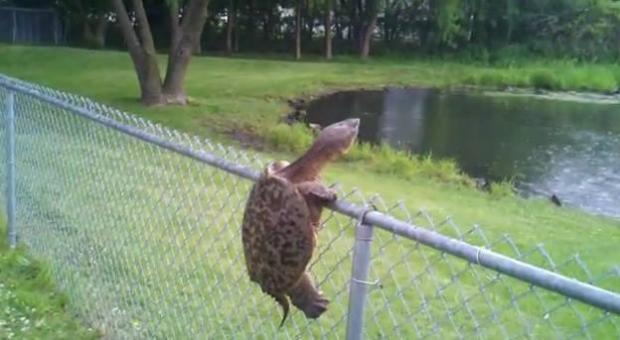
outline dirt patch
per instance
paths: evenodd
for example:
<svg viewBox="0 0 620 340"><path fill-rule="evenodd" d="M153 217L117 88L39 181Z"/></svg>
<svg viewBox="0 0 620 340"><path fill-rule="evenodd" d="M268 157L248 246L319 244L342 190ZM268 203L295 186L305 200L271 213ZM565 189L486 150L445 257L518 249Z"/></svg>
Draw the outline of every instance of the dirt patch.
<svg viewBox="0 0 620 340"><path fill-rule="evenodd" d="M231 128L227 133L231 138L239 143L242 147L260 151L265 150L267 146L263 138L248 128L238 127Z"/></svg>

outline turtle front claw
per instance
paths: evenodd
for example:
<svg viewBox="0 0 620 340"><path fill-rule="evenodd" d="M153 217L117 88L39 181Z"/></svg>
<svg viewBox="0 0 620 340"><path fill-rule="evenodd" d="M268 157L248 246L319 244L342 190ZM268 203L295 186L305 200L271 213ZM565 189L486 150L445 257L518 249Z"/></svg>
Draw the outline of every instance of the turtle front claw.
<svg viewBox="0 0 620 340"><path fill-rule="evenodd" d="M325 199L326 201L330 203L335 202L338 198L337 192L333 189L327 189L327 193Z"/></svg>

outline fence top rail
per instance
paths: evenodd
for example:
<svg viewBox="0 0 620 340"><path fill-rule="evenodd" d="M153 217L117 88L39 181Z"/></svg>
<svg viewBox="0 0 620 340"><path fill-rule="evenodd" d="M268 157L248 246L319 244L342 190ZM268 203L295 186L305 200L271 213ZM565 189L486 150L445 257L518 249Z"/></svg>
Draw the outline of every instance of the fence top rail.
<svg viewBox="0 0 620 340"><path fill-rule="evenodd" d="M606 311L620 315L620 294L520 261L498 253L415 225L395 218L387 214L342 200L339 200L328 206L329 209L357 220L362 223L377 227L467 261L523 281L566 296ZM246 166L231 162L210 152L172 141L164 136L123 123L105 114L111 112L127 117L132 116L115 109L96 103L86 98L58 91L26 82L0 74L0 88L30 96L54 106L70 111L77 115L138 139L188 157L230 173L254 181L260 176L257 171ZM170 135L181 135L190 141L189 135L165 127ZM152 124L137 117L137 121L152 125ZM76 99L81 104L76 104Z"/></svg>

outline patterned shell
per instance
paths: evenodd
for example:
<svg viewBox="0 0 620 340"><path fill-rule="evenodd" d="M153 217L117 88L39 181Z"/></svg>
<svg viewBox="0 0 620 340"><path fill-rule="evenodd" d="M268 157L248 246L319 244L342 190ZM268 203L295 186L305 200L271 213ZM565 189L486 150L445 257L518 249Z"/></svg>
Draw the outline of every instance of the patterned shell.
<svg viewBox="0 0 620 340"><path fill-rule="evenodd" d="M312 256L316 243L316 236L310 220L310 214L306 201L293 184L286 179L272 174L266 171L253 187L248 200L242 224L242 239L247 269L251 280L259 284L264 292L272 294L278 294L285 293L295 285L304 272Z"/></svg>

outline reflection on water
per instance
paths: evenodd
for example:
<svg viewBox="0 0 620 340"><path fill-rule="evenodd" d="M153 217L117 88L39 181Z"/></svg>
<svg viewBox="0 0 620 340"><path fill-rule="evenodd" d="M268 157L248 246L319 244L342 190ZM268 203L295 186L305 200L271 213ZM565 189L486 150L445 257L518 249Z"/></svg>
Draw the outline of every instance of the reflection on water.
<svg viewBox="0 0 620 340"><path fill-rule="evenodd" d="M581 207L591 212L620 218L620 105L570 102L511 96L489 96L467 93L448 93L422 89L391 89L385 91L343 92L319 99L310 104L307 115L311 122L323 125L349 117L361 117L360 140L376 142L381 141L419 153L430 153L438 157L449 157L458 161L462 169L472 176L496 180L515 177L519 189L526 195L557 195L567 204Z"/></svg>

